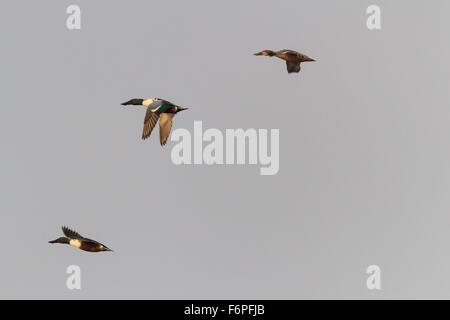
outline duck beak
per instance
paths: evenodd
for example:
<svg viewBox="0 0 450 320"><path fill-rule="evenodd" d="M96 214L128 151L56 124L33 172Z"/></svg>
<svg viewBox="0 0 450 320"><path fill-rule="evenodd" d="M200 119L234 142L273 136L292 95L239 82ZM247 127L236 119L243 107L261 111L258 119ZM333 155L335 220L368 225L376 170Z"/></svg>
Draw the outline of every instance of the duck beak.
<svg viewBox="0 0 450 320"><path fill-rule="evenodd" d="M127 104L127 102L123 102L125 103L121 103L121 105L126 106Z"/></svg>
<svg viewBox="0 0 450 320"><path fill-rule="evenodd" d="M309 57L305 57L304 60L304 62L312 62L317 61Z"/></svg>
<svg viewBox="0 0 450 320"><path fill-rule="evenodd" d="M178 111L188 110L187 109L189 108L187 107L178 107Z"/></svg>
<svg viewBox="0 0 450 320"><path fill-rule="evenodd" d="M259 56L264 54L261 52L257 52L259 53L255 53L252 55Z"/></svg>

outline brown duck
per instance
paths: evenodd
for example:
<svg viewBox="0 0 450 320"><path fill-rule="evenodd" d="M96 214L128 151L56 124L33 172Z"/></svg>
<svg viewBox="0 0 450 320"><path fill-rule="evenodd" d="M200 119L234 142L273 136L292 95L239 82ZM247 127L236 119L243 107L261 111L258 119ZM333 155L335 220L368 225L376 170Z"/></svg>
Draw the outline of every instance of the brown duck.
<svg viewBox="0 0 450 320"><path fill-rule="evenodd" d="M292 73L294 72L298 73L301 69L300 63L305 62L310 62L315 60L303 54L293 50L286 49L277 51L266 50L253 54L259 56L267 56L272 57L274 56L281 59L286 61L287 69L288 73Z"/></svg>
<svg viewBox="0 0 450 320"><path fill-rule="evenodd" d="M85 238L76 232L66 227L62 227L62 230L65 236L49 242L53 244L56 243L64 244L68 244L79 249L90 252L113 251L97 241Z"/></svg>

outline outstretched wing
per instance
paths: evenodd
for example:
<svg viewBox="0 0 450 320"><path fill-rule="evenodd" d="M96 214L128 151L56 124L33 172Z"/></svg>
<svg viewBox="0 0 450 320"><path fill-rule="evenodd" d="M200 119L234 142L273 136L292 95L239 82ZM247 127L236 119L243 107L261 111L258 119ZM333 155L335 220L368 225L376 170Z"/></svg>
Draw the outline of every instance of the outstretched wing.
<svg viewBox="0 0 450 320"><path fill-rule="evenodd" d="M147 109L144 121L143 131L142 135L142 139L145 139L149 137L159 118L158 114L152 111L151 107L150 105Z"/></svg>
<svg viewBox="0 0 450 320"><path fill-rule="evenodd" d="M162 113L161 116L159 124L160 141L161 145L165 145L166 143L172 127L172 120L175 114L171 113Z"/></svg>
<svg viewBox="0 0 450 320"><path fill-rule="evenodd" d="M63 232L66 237L70 239L83 239L83 237L79 234L76 232L64 226L63 225L62 230Z"/></svg>
<svg viewBox="0 0 450 320"><path fill-rule="evenodd" d="M301 70L300 62L294 62L286 61L287 69L288 73L298 72L297 73Z"/></svg>

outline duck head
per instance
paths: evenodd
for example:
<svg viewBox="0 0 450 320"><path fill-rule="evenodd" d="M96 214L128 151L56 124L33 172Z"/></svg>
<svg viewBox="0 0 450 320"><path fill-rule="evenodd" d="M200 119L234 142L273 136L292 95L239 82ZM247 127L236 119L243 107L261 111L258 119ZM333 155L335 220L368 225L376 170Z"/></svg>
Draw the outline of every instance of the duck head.
<svg viewBox="0 0 450 320"><path fill-rule="evenodd" d="M53 244L57 243L64 244L69 244L70 242L71 241L67 238L65 237L61 237L57 239L52 241L49 241L49 243Z"/></svg>
<svg viewBox="0 0 450 320"><path fill-rule="evenodd" d="M270 50L264 50L260 52L253 54L256 56L274 56L276 53L274 51Z"/></svg>
<svg viewBox="0 0 450 320"><path fill-rule="evenodd" d="M142 104L144 101L144 99L134 98L126 102L120 104L125 106L128 105L142 105Z"/></svg>

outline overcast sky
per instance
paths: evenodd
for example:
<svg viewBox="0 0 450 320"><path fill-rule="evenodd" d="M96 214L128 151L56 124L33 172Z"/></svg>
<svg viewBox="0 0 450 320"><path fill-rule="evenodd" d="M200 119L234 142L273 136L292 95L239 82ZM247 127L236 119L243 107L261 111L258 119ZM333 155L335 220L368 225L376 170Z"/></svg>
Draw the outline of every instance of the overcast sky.
<svg viewBox="0 0 450 320"><path fill-rule="evenodd" d="M157 1L79 0L75 1L4 1L0 2L2 46L0 137L2 148L0 222L0 298L48 298L71 299L108 298L168 299L435 298L449 298L450 189L449 28L449 0L421 1L346 0L342 1ZM175 116L174 127L193 131L194 120L202 120L204 128L280 129L280 170L276 176L260 176L258 165L174 166L170 157L173 141L161 148L156 130L146 142L140 139L145 109L137 106L120 106L127 99L160 97L191 108ZM71 247L46 243L60 236L63 224L112 248L114 252L91 254ZM299 74L287 74L284 61L251 55L259 50L297 49L318 61L304 64ZM82 30L73 31L66 29L66 7L75 3L82 8ZM370 292L366 286L366 268L374 263L382 269L382 290ZM381 5L382 31L369 31L366 26L366 8L371 4ZM82 268L82 290L66 289L66 268L73 264Z"/></svg>

